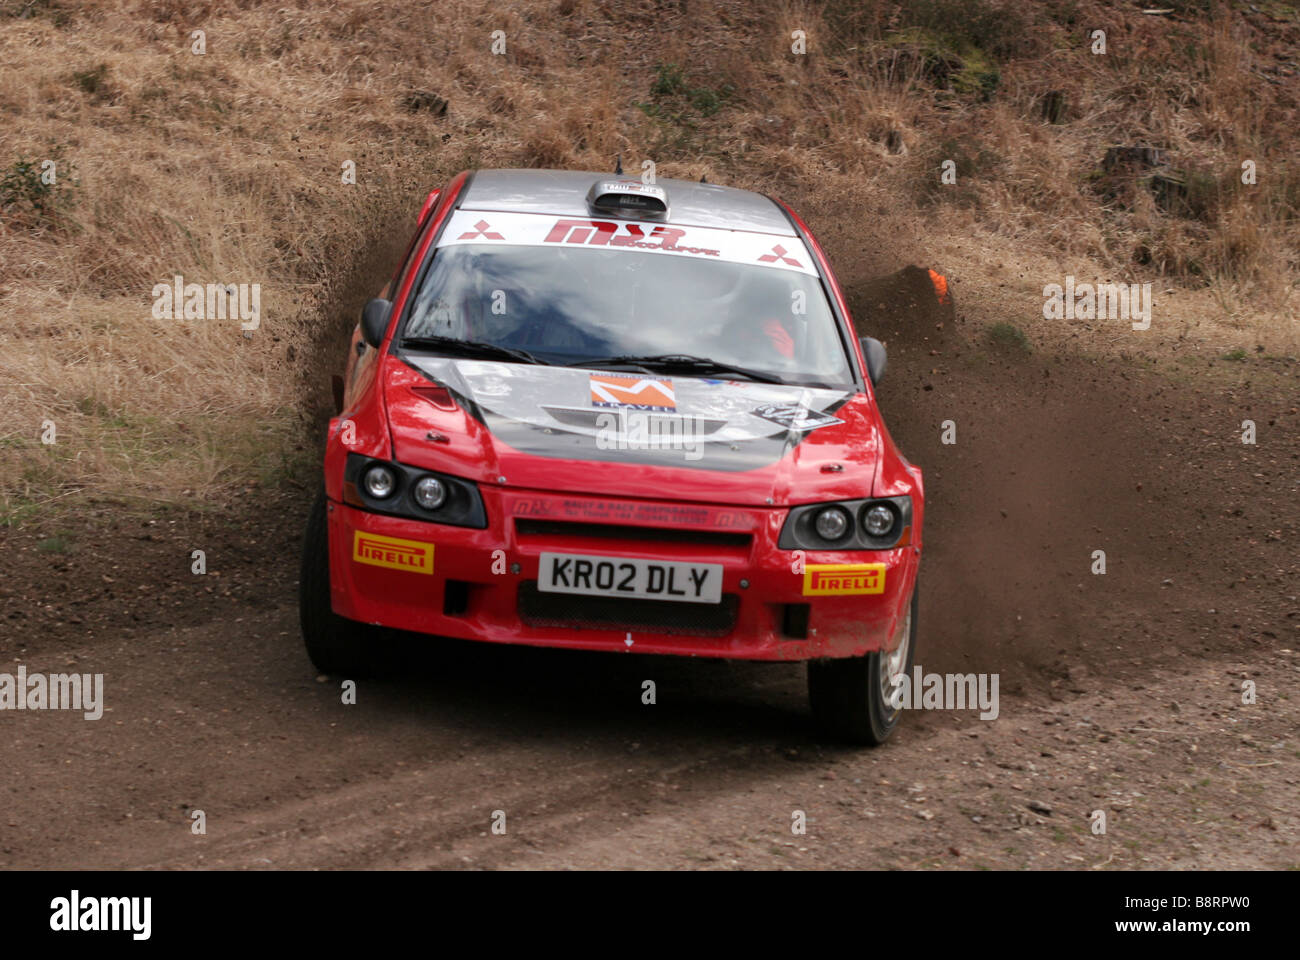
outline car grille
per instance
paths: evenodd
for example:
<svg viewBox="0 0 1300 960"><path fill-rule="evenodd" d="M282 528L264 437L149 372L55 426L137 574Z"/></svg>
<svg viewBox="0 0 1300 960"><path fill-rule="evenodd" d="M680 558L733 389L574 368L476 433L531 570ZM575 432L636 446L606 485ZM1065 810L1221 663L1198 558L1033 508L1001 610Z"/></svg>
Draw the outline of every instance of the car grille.
<svg viewBox="0 0 1300 960"><path fill-rule="evenodd" d="M569 536L611 538L623 540L674 543L690 543L738 547L749 547L753 536L747 533L679 528L663 528L631 525L516 518L516 532L522 537L535 536Z"/></svg>
<svg viewBox="0 0 1300 960"><path fill-rule="evenodd" d="M724 594L719 604L704 604L630 598L574 595L538 591L537 581L524 581L518 590L518 616L528 626L582 629L608 629L699 636L722 636L731 632L735 625L740 598L734 594Z"/></svg>

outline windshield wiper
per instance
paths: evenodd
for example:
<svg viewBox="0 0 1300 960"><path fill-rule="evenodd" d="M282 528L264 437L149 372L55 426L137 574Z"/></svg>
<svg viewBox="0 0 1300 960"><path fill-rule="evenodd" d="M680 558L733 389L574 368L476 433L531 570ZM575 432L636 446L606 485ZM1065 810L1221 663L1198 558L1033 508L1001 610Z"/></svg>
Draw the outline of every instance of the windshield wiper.
<svg viewBox="0 0 1300 960"><path fill-rule="evenodd" d="M771 373L725 363L711 359L687 354L662 354L660 355L638 356L626 355L604 358L589 359L568 364L575 367L599 367L623 365L636 366L667 372L672 370L727 374L764 383L784 384L788 382L783 378Z"/></svg>
<svg viewBox="0 0 1300 960"><path fill-rule="evenodd" d="M524 350L480 341L462 340L458 338L443 336L417 336L402 338L401 347L431 348L444 352L476 356L515 360L536 365L547 365L547 362Z"/></svg>

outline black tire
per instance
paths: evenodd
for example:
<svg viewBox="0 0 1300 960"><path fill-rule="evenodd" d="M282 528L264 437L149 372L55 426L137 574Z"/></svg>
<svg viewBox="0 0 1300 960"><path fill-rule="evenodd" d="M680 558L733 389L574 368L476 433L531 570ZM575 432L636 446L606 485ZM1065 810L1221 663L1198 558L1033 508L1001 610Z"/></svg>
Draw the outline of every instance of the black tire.
<svg viewBox="0 0 1300 960"><path fill-rule="evenodd" d="M379 670L382 639L380 631L375 627L349 620L334 613L331 602L328 539L327 499L322 489L311 508L304 538L299 586L300 627L308 656L319 673L346 678L359 678L375 674Z"/></svg>
<svg viewBox="0 0 1300 960"><path fill-rule="evenodd" d="M832 740L872 746L883 744L891 735L898 722L901 711L890 706L882 679L882 662L890 654L878 652L859 657L814 661L808 663L808 691L814 717L823 735ZM910 674L914 662L916 646L918 591L914 588L910 605L906 656L902 671Z"/></svg>

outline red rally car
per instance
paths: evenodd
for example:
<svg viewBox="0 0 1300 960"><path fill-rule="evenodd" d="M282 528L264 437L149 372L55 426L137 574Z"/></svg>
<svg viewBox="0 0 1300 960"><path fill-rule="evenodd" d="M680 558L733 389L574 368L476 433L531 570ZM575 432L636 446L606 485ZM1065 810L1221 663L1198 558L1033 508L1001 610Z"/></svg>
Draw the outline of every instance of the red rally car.
<svg viewBox="0 0 1300 960"><path fill-rule="evenodd" d="M461 174L426 200L415 235L384 296L366 304L352 344L324 457L324 488L312 511L305 541L300 591L301 625L310 659L322 673L364 674L381 641L376 626L442 637L579 649L807 663L812 711L828 734L858 742L881 743L898 722L889 698L891 677L910 669L915 648L916 596L923 513L922 471L901 456L885 427L873 393L886 363L882 344L856 335L843 294L820 247L792 209L766 196L723 186L672 180L649 184L593 172L483 169Z"/></svg>

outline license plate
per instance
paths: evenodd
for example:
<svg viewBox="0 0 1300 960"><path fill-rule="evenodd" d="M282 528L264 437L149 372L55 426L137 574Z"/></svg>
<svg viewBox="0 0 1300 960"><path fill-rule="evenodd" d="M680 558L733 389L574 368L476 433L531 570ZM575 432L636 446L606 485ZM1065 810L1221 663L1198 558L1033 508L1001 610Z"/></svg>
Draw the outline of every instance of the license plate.
<svg viewBox="0 0 1300 960"><path fill-rule="evenodd" d="M720 603L723 569L721 564L653 560L543 552L541 556L538 583L538 591L582 595L609 596L700 603Z"/></svg>

